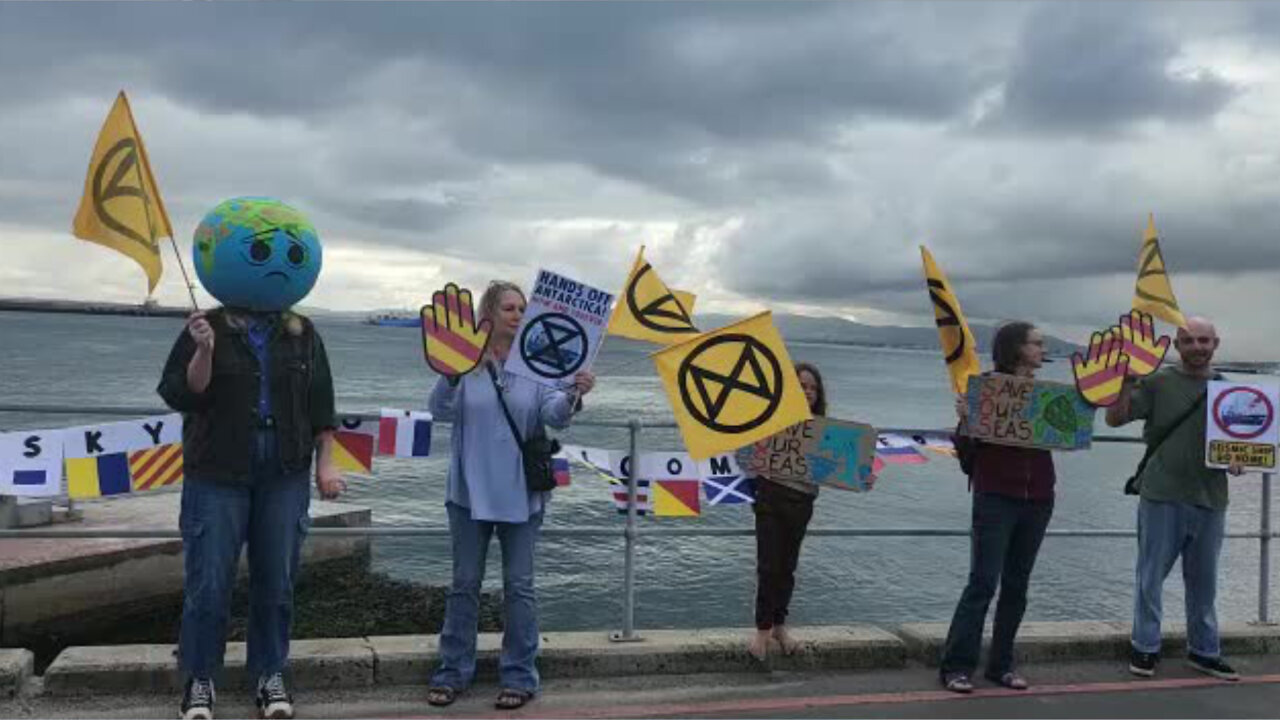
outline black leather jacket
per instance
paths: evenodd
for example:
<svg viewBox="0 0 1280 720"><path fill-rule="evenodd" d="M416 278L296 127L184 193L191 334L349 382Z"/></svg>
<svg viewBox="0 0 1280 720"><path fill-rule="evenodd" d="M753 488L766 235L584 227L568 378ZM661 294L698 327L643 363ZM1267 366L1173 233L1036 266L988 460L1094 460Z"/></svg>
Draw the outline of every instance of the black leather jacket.
<svg viewBox="0 0 1280 720"><path fill-rule="evenodd" d="M280 320L269 339L270 390L271 418L259 418L260 366L249 342L245 323L222 307L205 315L215 334L212 378L203 393L192 393L187 383L187 367L195 351L195 342L184 328L171 350L157 390L168 406L183 413L184 475L189 478L226 484L249 485L255 482L251 470L257 431L264 426L275 426L282 472L290 474L309 470L317 434L335 427L334 391L330 369L323 343L310 320L292 313Z"/></svg>

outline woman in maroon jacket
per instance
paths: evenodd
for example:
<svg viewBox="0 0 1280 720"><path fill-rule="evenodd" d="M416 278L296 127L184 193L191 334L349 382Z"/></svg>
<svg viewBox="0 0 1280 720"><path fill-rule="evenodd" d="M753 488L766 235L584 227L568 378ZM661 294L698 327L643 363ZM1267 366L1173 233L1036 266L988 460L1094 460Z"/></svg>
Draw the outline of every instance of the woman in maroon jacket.
<svg viewBox="0 0 1280 720"><path fill-rule="evenodd" d="M1050 451L982 443L958 437L972 459L969 468L972 495L971 563L968 582L956 608L944 646L940 666L941 681L948 690L967 694L973 690L971 676L978 664L985 618L989 605L999 586L991 647L984 676L1007 688L1027 689L1027 681L1013 669L1013 643L1026 606L1028 582L1053 509L1055 473ZM1041 365L1044 353L1042 333L1028 322L1011 322L999 327L991 347L996 372L1031 378ZM957 413L964 419L963 399L957 398Z"/></svg>

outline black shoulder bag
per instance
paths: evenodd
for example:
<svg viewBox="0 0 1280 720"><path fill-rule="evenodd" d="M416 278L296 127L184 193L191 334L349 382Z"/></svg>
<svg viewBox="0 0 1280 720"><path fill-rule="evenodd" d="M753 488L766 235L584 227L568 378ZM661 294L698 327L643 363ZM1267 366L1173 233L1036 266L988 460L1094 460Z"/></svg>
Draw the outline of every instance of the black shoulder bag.
<svg viewBox="0 0 1280 720"><path fill-rule="evenodd" d="M1133 475L1124 484L1124 495L1138 495L1140 491L1140 483L1139 478L1148 462L1155 453L1172 434L1204 404L1207 394L1207 390L1200 394L1194 403L1165 430L1160 435L1156 441L1149 444Z"/></svg>
<svg viewBox="0 0 1280 720"><path fill-rule="evenodd" d="M561 450L558 440L548 438L541 431L526 441L522 437L505 401L503 389L499 383L496 372L491 364L486 363L487 368L500 404L521 453L523 469L528 490L538 492L552 491L556 488L552 456Z"/></svg>

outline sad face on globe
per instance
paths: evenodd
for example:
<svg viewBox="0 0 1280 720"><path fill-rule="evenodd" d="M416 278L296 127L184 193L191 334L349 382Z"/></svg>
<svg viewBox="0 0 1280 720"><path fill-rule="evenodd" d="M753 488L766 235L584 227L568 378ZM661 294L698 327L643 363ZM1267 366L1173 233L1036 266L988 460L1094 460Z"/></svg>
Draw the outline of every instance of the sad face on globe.
<svg viewBox="0 0 1280 720"><path fill-rule="evenodd" d="M201 283L216 298L226 306L258 311L278 311L287 309L302 300L314 286L321 267L322 251L317 233L307 218L298 210L275 199L259 197L241 197L224 201L207 214L196 229L193 244L194 263Z"/></svg>

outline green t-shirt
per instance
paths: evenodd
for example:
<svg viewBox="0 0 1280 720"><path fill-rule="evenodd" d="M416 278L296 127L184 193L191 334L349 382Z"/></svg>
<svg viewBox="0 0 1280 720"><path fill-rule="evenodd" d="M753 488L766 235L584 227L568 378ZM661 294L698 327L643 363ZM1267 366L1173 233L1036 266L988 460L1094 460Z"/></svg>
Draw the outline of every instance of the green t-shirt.
<svg viewBox="0 0 1280 720"><path fill-rule="evenodd" d="M1225 471L1206 468L1205 457L1206 409L1200 408L1184 421L1164 442L1148 462L1140 478L1140 497L1151 500L1186 503L1218 510L1226 509L1228 502L1227 480ZM1176 366L1168 366L1139 381L1133 389L1130 407L1130 420L1145 419L1143 436L1149 445L1169 428L1206 390L1207 380L1189 376Z"/></svg>

